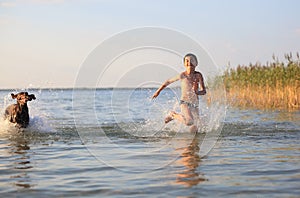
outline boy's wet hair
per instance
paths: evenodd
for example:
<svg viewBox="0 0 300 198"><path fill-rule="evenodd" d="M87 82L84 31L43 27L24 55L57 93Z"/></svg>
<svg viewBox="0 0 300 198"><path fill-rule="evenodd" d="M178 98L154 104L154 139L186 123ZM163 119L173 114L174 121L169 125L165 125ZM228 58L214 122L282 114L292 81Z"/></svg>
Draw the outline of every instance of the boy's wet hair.
<svg viewBox="0 0 300 198"><path fill-rule="evenodd" d="M192 54L193 53L189 53L185 55L183 59L183 63L184 62L186 57L193 57L194 58L196 62L196 67L198 65L198 61L196 55Z"/></svg>

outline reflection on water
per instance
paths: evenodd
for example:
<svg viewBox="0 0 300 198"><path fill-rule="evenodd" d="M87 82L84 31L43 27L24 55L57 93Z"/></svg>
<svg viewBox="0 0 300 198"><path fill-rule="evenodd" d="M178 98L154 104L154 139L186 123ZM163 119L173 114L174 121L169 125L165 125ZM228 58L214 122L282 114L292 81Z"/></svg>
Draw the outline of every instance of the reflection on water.
<svg viewBox="0 0 300 198"><path fill-rule="evenodd" d="M35 185L33 185L30 177L28 173L33 167L33 165L30 158L31 153L29 152L30 150L30 144L28 140L24 136L22 132L15 134L8 139L11 141L8 148L8 153L13 160L11 163L11 169L13 170L13 174L9 177L12 179L14 185L18 187L25 188L30 188Z"/></svg>
<svg viewBox="0 0 300 198"><path fill-rule="evenodd" d="M127 134L115 127L104 128L107 136L119 149L115 149L109 144L103 144L102 137L92 140L99 150L99 154L103 160L103 155L107 156L107 160L120 162L115 168L109 167L102 161L97 160L88 150L78 136L78 132L85 134L98 134L99 125L111 126L115 124L110 108L98 108L97 116L106 122L92 123L91 111L87 110L92 102L85 97L80 97L82 107L85 111L79 111L79 116L83 124L75 126L72 108L72 91L51 91L42 91L38 100L31 104L30 113L35 118L31 120L33 125L26 129L24 133L13 134L9 124L1 120L1 116L7 103L0 107L0 197L134 197L284 197L299 197L300 168L300 112L263 112L256 110L249 110L227 109L225 123L219 140L213 149L204 160L199 157L204 134L198 134L195 138L189 134L184 134L168 131L150 136L148 132L161 124L155 120L163 121L160 115L153 118L154 122L145 133L139 134L141 138L133 138L132 132ZM131 110L139 115L147 115L148 108L143 108L139 105L133 105ZM111 90L97 90L98 95L110 96ZM102 103L100 99L96 105L102 106L111 105L109 98ZM157 164L167 165L154 171L148 171L151 167L157 167ZM0 92L0 97L9 95L8 90ZM122 122L132 127L126 116ZM79 96L85 96L88 92L84 90L80 91ZM127 97L128 91L119 90ZM136 168L147 171L137 173ZM146 93L139 98L148 98ZM51 125L45 126L43 121Z"/></svg>
<svg viewBox="0 0 300 198"><path fill-rule="evenodd" d="M201 139L201 135L196 135L195 137L189 146L179 149L183 151L181 151L180 159L177 161L184 166L184 170L180 172L177 174L176 183L179 184L189 187L191 187L200 183L200 182L207 181L207 180L204 175L204 174L199 171L199 167L201 163L201 159L199 155L200 148L199 143Z"/></svg>

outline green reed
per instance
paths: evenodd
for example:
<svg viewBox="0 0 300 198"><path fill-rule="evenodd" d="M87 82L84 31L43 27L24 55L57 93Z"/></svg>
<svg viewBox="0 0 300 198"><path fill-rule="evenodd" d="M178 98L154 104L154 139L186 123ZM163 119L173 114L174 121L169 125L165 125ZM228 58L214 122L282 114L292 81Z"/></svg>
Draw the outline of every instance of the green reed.
<svg viewBox="0 0 300 198"><path fill-rule="evenodd" d="M281 62L273 55L273 61L264 65L258 63L247 66L243 65L243 66L240 65L235 69L226 70L223 76L223 80L227 94L227 98L230 103L239 106L259 108L269 109L270 108L294 110L300 110L300 64L299 53L296 54L296 59L293 59L291 52L290 54L285 54L285 61Z"/></svg>

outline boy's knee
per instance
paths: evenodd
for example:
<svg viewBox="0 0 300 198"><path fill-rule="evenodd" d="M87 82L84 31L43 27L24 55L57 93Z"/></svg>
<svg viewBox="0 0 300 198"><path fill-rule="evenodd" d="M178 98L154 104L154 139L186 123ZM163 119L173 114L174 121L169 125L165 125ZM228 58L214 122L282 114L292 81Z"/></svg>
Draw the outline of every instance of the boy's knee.
<svg viewBox="0 0 300 198"><path fill-rule="evenodd" d="M193 125L190 127L190 132L195 133L199 132L198 131L198 130L197 126Z"/></svg>
<svg viewBox="0 0 300 198"><path fill-rule="evenodd" d="M186 125L189 126L193 125L194 123L195 122L191 119L186 119L185 122Z"/></svg>

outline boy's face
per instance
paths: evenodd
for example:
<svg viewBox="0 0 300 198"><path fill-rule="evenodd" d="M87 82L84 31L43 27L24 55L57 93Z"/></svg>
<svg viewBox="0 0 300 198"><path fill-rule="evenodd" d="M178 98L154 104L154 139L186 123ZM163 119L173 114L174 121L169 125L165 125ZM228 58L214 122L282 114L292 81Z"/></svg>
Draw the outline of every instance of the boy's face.
<svg viewBox="0 0 300 198"><path fill-rule="evenodd" d="M188 57L185 57L184 61L184 65L187 67L191 66L196 67L197 65L197 63L195 59L193 58L195 57L190 56L186 56Z"/></svg>

